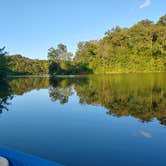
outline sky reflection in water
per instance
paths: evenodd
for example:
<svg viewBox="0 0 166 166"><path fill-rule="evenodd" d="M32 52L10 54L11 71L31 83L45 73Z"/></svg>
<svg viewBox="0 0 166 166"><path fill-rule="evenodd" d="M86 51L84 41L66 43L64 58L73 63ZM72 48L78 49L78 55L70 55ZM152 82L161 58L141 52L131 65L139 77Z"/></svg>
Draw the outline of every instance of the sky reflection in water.
<svg viewBox="0 0 166 166"><path fill-rule="evenodd" d="M10 79L9 81L1 83L0 88L0 106L1 110L0 119L0 125L1 135L0 140L1 146L6 146L10 148L32 154L67 165L160 165L165 165L166 133L166 82L165 73L160 74L132 74L104 76L80 76L69 78L64 77L52 78L22 78Z"/></svg>

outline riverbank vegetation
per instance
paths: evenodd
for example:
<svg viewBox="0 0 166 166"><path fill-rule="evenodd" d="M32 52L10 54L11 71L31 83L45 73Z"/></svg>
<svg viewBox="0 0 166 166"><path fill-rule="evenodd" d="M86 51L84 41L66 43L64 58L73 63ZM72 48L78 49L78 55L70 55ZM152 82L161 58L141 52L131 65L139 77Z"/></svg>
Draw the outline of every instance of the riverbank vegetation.
<svg viewBox="0 0 166 166"><path fill-rule="evenodd" d="M6 57L8 58L10 70L13 71L9 73L12 75L39 75L48 74L49 62L47 60L43 60L33 59L27 58L20 55L14 55Z"/></svg>
<svg viewBox="0 0 166 166"><path fill-rule="evenodd" d="M143 20L134 25L130 28L122 28L118 26L106 32L104 37L98 41L94 41L82 42L78 44L78 49L76 53L75 60L76 61L84 63L88 63L88 67L92 69L94 73L101 73L124 72L145 72L162 71L166 71L166 15L162 17L155 23L151 22L153 21L147 20Z"/></svg>
<svg viewBox="0 0 166 166"><path fill-rule="evenodd" d="M5 56L6 52L5 53L4 48L0 50L0 77L1 77L7 74L15 74L19 75L26 74L31 75L48 74L52 75L63 74L87 74L91 73L98 74L121 73L138 72L166 72L166 15L163 16L155 23L147 19L141 21L129 28L122 28L117 26L106 32L104 37L102 39L83 42L79 42L77 50L75 54L69 52L66 45L62 44L58 44L57 48L52 47L48 49L48 60L38 60L26 58L20 55Z"/></svg>
<svg viewBox="0 0 166 166"><path fill-rule="evenodd" d="M5 55L8 53L5 51L5 47L1 48L0 49L0 80L4 79L6 76L8 72L8 68L7 57Z"/></svg>

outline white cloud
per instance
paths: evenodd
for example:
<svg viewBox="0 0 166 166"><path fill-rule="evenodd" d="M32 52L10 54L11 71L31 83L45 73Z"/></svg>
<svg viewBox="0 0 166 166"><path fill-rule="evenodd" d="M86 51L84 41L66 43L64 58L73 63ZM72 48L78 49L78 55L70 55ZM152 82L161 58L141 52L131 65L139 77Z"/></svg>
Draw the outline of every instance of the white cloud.
<svg viewBox="0 0 166 166"><path fill-rule="evenodd" d="M144 0L144 2L138 7L141 9L148 7L151 5L151 0Z"/></svg>
<svg viewBox="0 0 166 166"><path fill-rule="evenodd" d="M151 138L152 137L151 133L144 131L140 131L140 134L146 138Z"/></svg>

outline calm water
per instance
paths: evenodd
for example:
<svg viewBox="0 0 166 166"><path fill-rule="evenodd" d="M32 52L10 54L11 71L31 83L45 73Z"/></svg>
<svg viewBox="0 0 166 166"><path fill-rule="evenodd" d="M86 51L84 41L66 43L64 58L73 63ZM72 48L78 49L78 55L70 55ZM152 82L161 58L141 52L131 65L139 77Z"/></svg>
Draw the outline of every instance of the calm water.
<svg viewBox="0 0 166 166"><path fill-rule="evenodd" d="M68 166L107 166L111 165L122 166L140 166L155 165L165 166L166 162L165 151L166 153L166 73L161 74L134 74L102 76L80 76L67 78L63 77L49 79L49 78L14 78L0 84L0 108L1 112L0 117L0 145L24 152L39 156L43 158L58 162Z"/></svg>

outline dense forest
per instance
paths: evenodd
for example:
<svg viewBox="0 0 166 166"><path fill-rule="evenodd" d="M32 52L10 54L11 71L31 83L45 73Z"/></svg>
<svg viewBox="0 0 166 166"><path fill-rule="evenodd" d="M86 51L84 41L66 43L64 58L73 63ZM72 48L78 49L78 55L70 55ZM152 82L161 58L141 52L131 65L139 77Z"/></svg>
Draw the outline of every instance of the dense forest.
<svg viewBox="0 0 166 166"><path fill-rule="evenodd" d="M0 79L1 79L6 77L6 75L39 75L48 74L49 72L49 62L46 60L36 60L24 57L20 55L10 55L10 56L4 51L5 47L1 49L0 50Z"/></svg>
<svg viewBox="0 0 166 166"><path fill-rule="evenodd" d="M20 55L13 55L11 56L7 56L9 67L12 72L9 74L24 75L39 75L48 74L49 70L48 72L49 66L49 62L46 60L31 59L29 58L23 57Z"/></svg>
<svg viewBox="0 0 166 166"><path fill-rule="evenodd" d="M141 21L129 28L122 28L117 26L106 32L104 37L102 39L83 42L78 43L78 47L75 55L68 51L67 46L63 44L58 44L57 48L52 47L48 49L48 60L37 60L26 58L20 55L4 56L7 54L4 49L5 48L0 49L0 78L6 74L12 75L13 74L19 75L25 74L34 75L49 74L53 75L60 74L86 74L90 73L99 74L119 73L140 72L162 72L166 71L166 15L163 16L155 23L147 19Z"/></svg>
<svg viewBox="0 0 166 166"><path fill-rule="evenodd" d="M78 49L76 53L75 60L76 61L84 63L88 63L88 67L93 70L94 73L101 73L124 72L141 72L162 71L166 71L166 15L158 19L157 23L153 23L152 21L148 20L143 20L134 25L130 28L126 28L116 27L106 32L104 37L98 41L94 41L82 42L78 44Z"/></svg>

